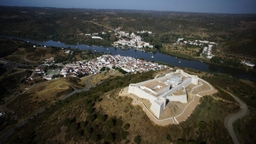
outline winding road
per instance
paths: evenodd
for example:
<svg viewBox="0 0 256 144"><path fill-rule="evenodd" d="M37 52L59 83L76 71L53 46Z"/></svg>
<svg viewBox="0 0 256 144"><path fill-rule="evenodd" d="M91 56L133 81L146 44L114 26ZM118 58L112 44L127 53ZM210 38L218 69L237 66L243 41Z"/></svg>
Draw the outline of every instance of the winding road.
<svg viewBox="0 0 256 144"><path fill-rule="evenodd" d="M233 128L233 123L240 118L241 118L249 114L248 108L246 104L240 99L231 93L227 91L222 89L224 91L230 95L235 99L235 101L239 103L240 107L240 111L234 114L230 115L225 118L224 123L225 126L228 131L228 132L232 139L235 144L240 144L240 143L237 137Z"/></svg>
<svg viewBox="0 0 256 144"><path fill-rule="evenodd" d="M39 110L39 111L32 116L25 120L21 123L12 129L6 134L5 135L5 136L0 139L0 144L1 144L9 137L14 133L16 127L17 128L18 128L23 125L27 123L28 119L33 119L33 117L34 117L43 112L44 112L46 107ZM76 93L84 91L86 91L90 90L91 86L92 88L92 83L91 85L90 81L93 76L92 74L86 81L88 85L88 87L86 88L74 90L74 91L66 95L62 98L59 100L64 100ZM102 83L104 81L102 81L97 84L95 85L98 85ZM51 105L47 106L47 107L51 107L49 106Z"/></svg>

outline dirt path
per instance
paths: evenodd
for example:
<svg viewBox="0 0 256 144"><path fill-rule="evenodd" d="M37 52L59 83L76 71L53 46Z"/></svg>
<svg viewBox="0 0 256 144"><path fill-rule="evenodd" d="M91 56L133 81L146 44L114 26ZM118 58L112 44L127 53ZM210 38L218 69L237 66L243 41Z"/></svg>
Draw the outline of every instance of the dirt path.
<svg viewBox="0 0 256 144"><path fill-rule="evenodd" d="M237 120L243 117L244 117L249 114L248 108L246 104L240 99L231 93L223 89L222 90L227 93L235 99L235 101L239 103L240 107L240 111L234 114L230 115L225 118L224 124L226 128L228 131L228 132L232 139L235 144L240 144L240 143L237 138L237 137L233 128L233 123Z"/></svg>

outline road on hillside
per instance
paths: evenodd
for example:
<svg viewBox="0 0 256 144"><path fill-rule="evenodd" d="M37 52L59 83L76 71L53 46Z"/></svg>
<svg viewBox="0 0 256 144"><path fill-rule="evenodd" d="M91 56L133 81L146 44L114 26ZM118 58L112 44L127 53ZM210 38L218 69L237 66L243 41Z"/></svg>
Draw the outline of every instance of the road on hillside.
<svg viewBox="0 0 256 144"><path fill-rule="evenodd" d="M14 128L9 131L5 136L0 139L0 144L1 144L9 137L14 133L16 127L17 128L18 128L27 123L28 119L33 119L33 117L34 117L41 113L45 111L45 108L41 109L36 113L32 116L30 117L26 120L25 120ZM62 100L64 100L69 97L76 93L84 91L88 91L92 86L92 83L91 85L90 81L93 76L92 74L86 81L88 85L88 87L87 88L79 89L75 90L69 94L68 94L61 99ZM102 81L98 83L98 84L102 83ZM47 106L47 107L51 107L49 106L51 105Z"/></svg>
<svg viewBox="0 0 256 144"><path fill-rule="evenodd" d="M62 98L60 99L63 100L64 100L74 94L80 92L84 91L88 91L92 86L90 82L90 81L92 77L91 75L86 81L88 85L88 87L86 88L74 90L74 91L68 94Z"/></svg>
<svg viewBox="0 0 256 144"><path fill-rule="evenodd" d="M233 123L240 118L241 118L249 114L248 108L246 104L240 99L231 93L227 91L222 89L224 91L230 95L235 99L235 101L239 103L240 107L240 111L234 114L230 115L226 117L224 122L225 126L228 131L228 132L232 139L235 144L240 144L239 140L238 140L234 130L233 127Z"/></svg>

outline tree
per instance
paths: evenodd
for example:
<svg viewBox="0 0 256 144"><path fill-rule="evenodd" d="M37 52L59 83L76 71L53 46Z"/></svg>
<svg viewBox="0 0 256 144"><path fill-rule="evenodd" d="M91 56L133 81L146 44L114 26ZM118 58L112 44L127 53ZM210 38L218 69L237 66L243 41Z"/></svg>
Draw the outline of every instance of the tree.
<svg viewBox="0 0 256 144"><path fill-rule="evenodd" d="M93 132L93 128L89 127L85 127L84 130L84 135L89 135Z"/></svg>
<svg viewBox="0 0 256 144"><path fill-rule="evenodd" d="M88 122L86 122L82 121L81 123L80 121L80 127L83 128L87 125Z"/></svg>
<svg viewBox="0 0 256 144"><path fill-rule="evenodd" d="M100 70L101 72L106 70L106 67L102 67Z"/></svg>
<svg viewBox="0 0 256 144"><path fill-rule="evenodd" d="M66 118L63 122L64 126L69 126L70 124L71 123L69 118Z"/></svg>
<svg viewBox="0 0 256 144"><path fill-rule="evenodd" d="M79 129L78 128L75 132L75 136L79 137L82 136L82 131Z"/></svg>
<svg viewBox="0 0 256 144"><path fill-rule="evenodd" d="M95 115L91 115L91 114L86 117L86 118L89 122L93 122L95 119L96 118Z"/></svg>
<svg viewBox="0 0 256 144"><path fill-rule="evenodd" d="M108 121L107 119L106 126L106 127L111 128L115 126L115 120L111 119L109 119Z"/></svg>
<svg viewBox="0 0 256 144"><path fill-rule="evenodd" d="M91 138L94 142L98 142L100 139L100 135L94 132L91 137Z"/></svg>
<svg viewBox="0 0 256 144"><path fill-rule="evenodd" d="M188 144L195 144L196 143L195 140L190 140L189 139Z"/></svg>
<svg viewBox="0 0 256 144"><path fill-rule="evenodd" d="M201 121L200 120L199 125L200 130L202 130L206 129L207 124L203 121Z"/></svg>
<svg viewBox="0 0 256 144"><path fill-rule="evenodd" d="M170 134L167 134L166 139L171 142L172 142L172 140Z"/></svg>
<svg viewBox="0 0 256 144"><path fill-rule="evenodd" d="M178 139L177 142L177 144L184 144L184 140L182 139Z"/></svg>
<svg viewBox="0 0 256 144"><path fill-rule="evenodd" d="M129 132L127 131L122 131L121 133L121 137L124 141L126 138L129 134Z"/></svg>
<svg viewBox="0 0 256 144"><path fill-rule="evenodd" d="M75 122L70 125L71 130L75 131L78 127L77 122L76 124Z"/></svg>
<svg viewBox="0 0 256 144"><path fill-rule="evenodd" d="M138 134L134 139L134 142L137 144L139 144L141 142L141 138Z"/></svg>
<svg viewBox="0 0 256 144"><path fill-rule="evenodd" d="M90 107L86 109L87 113L92 114L95 110L95 108Z"/></svg>
<svg viewBox="0 0 256 144"><path fill-rule="evenodd" d="M107 140L109 142L113 142L114 140L114 136L111 132L107 132L106 137L105 135L105 140Z"/></svg>
<svg viewBox="0 0 256 144"><path fill-rule="evenodd" d="M125 130L128 130L130 127L130 125L131 124L127 123L123 126Z"/></svg>
<svg viewBox="0 0 256 144"><path fill-rule="evenodd" d="M105 122L107 118L107 116L102 114L99 114L97 118L99 122Z"/></svg>

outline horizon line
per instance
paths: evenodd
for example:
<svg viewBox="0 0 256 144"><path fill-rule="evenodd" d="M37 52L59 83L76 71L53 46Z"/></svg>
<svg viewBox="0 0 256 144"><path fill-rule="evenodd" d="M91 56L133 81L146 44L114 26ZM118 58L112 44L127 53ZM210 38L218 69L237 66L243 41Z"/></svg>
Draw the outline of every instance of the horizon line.
<svg viewBox="0 0 256 144"><path fill-rule="evenodd" d="M153 10L137 9L124 9L108 8L83 8L67 7L61 7L47 6L43 7L39 6L14 6L4 5L0 5L0 7L19 7L23 8L21 7L30 8L47 8L64 9L75 9L92 10L118 10L135 11L141 11L162 12L180 13L189 13L206 14L219 14L236 15L252 15L256 14L256 12L254 13L230 13L232 12L228 13L224 13L212 12L199 12L183 11L179 11L163 10Z"/></svg>

